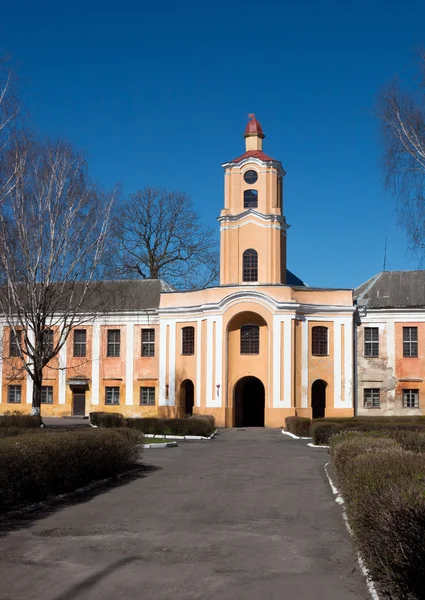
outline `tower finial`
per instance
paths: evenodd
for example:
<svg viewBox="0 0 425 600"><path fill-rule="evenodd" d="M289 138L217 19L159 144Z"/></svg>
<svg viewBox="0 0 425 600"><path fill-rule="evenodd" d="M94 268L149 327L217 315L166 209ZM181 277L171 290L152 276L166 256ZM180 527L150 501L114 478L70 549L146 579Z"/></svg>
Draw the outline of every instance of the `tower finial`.
<svg viewBox="0 0 425 600"><path fill-rule="evenodd" d="M253 119L255 118L255 113L249 113L248 116L248 118Z"/></svg>

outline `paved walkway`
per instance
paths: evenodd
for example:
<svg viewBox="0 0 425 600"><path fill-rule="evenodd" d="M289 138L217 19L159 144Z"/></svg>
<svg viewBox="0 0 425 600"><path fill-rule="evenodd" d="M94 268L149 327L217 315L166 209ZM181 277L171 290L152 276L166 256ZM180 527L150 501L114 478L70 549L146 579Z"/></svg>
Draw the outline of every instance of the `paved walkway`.
<svg viewBox="0 0 425 600"><path fill-rule="evenodd" d="M158 468L144 476L69 506L56 508L54 513L29 523L0 539L1 600L118 600L122 599L165 600L308 600L367 600L368 594L337 505L333 500L323 469L327 456L326 450L306 448L306 442L289 440L277 430L225 430L212 442L187 442L168 450L146 450L144 461Z"/></svg>

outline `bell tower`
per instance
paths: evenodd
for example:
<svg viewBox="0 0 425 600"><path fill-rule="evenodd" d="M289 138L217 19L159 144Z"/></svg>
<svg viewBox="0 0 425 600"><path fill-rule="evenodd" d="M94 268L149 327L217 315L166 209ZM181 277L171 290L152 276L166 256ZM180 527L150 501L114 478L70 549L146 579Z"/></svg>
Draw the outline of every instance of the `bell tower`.
<svg viewBox="0 0 425 600"><path fill-rule="evenodd" d="M280 162L263 153L263 142L265 135L259 122L251 113L244 133L246 152L229 162L223 164L225 175L224 207L219 217L220 227L220 285L253 285L282 284L286 282L286 234L288 227L283 212L283 178L285 173Z"/></svg>

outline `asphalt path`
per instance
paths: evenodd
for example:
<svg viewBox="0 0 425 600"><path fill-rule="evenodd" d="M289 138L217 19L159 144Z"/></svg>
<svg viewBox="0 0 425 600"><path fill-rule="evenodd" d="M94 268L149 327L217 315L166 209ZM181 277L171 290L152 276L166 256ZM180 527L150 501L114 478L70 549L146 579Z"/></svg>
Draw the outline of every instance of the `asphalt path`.
<svg viewBox="0 0 425 600"><path fill-rule="evenodd" d="M122 599L171 600L349 600L369 598L364 578L359 569L352 543L341 518L341 509L334 501L323 467L328 458L326 450L308 448L305 441L291 440L276 430L254 429L224 430L212 441L180 443L177 448L144 450L143 461L148 468L138 476L110 487L11 522L0 538L0 600L117 600Z"/></svg>

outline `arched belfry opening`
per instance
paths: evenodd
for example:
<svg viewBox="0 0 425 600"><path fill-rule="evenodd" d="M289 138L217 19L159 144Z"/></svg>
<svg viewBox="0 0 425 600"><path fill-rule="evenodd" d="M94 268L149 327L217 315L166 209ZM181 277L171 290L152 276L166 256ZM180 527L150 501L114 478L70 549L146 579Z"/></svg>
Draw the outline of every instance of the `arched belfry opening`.
<svg viewBox="0 0 425 600"><path fill-rule="evenodd" d="M187 379L181 383L180 390L180 405L183 410L185 415L193 415L194 399L194 385L192 381Z"/></svg>
<svg viewBox="0 0 425 600"><path fill-rule="evenodd" d="M323 380L320 379L313 382L311 390L311 395L312 417L313 419L325 417L326 403L326 393L327 383Z"/></svg>
<svg viewBox="0 0 425 600"><path fill-rule="evenodd" d="M247 376L240 379L237 383L234 389L235 417L235 427L264 427L265 407L265 389L261 380L253 376Z"/></svg>

